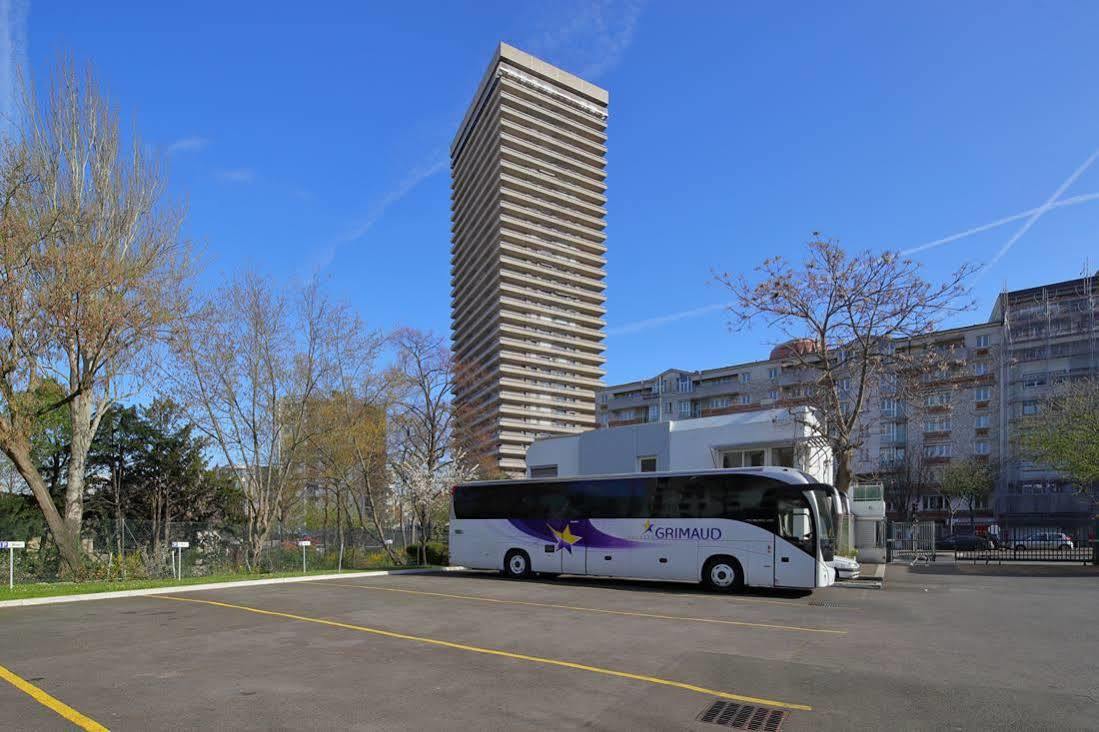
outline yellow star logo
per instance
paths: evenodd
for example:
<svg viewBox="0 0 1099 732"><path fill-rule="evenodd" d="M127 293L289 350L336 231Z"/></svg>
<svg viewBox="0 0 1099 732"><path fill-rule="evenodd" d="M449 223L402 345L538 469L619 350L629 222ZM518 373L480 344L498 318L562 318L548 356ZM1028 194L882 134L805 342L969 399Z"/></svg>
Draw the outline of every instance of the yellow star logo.
<svg viewBox="0 0 1099 732"><path fill-rule="evenodd" d="M553 534L557 540L556 548L563 548L571 553L571 549L572 545L579 541L582 537L572 534L570 525L566 524L563 530L559 531L555 529L547 524Z"/></svg>

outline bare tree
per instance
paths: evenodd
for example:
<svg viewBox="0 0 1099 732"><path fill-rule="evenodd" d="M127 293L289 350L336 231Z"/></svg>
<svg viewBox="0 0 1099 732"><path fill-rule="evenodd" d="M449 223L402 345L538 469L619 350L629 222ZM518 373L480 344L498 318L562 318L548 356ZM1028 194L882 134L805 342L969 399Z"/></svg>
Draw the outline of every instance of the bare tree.
<svg viewBox="0 0 1099 732"><path fill-rule="evenodd" d="M136 135L128 148L120 142L118 116L99 90L91 72L81 77L67 64L56 71L49 95L41 106L28 90L17 137L3 140L0 156L0 412L0 446L34 494L68 571L77 571L84 561L80 538L84 510L86 457L103 415L122 390L133 387L143 358L180 313L182 287L188 271L187 249L179 234L183 211L165 202L165 178ZM31 436L40 417L63 409L71 428L64 501L59 513L31 456ZM24 397L50 377L61 385L61 395L46 405L36 404Z"/></svg>
<svg viewBox="0 0 1099 732"><path fill-rule="evenodd" d="M451 355L442 340L435 335L404 328L393 335L392 341L397 351L397 366L401 388L390 418L391 444L389 463L393 483L399 492L399 498L411 511L415 526L419 528L420 562L426 563L426 542L431 538L436 516L454 484L470 479L476 472L476 466L457 443L454 435L452 393L454 370Z"/></svg>
<svg viewBox="0 0 1099 732"><path fill-rule="evenodd" d="M387 503L389 492L386 469L386 414L392 398L395 374L377 369L377 359L386 339L378 334L367 330L357 316L345 311L336 311L330 319L333 338L333 391L310 404L309 417L315 424L309 446L310 466L315 481L332 499L341 547L344 540L344 526L355 525L376 539L384 548L391 562L397 563L399 559L391 545L385 543L390 512Z"/></svg>
<svg viewBox="0 0 1099 732"><path fill-rule="evenodd" d="M323 296L314 282L292 297L256 274L245 274L214 294L176 335L177 366L172 375L178 400L188 408L192 421L210 440L221 460L240 482L244 499L250 569L258 566L286 494L302 478L300 469L311 434L307 405L332 384L333 330L330 323L335 308Z"/></svg>
<svg viewBox="0 0 1099 732"><path fill-rule="evenodd" d="M918 503L921 495L931 489L935 481L934 471L921 450L906 450L903 456L881 466L884 491L886 500L894 506L900 515L902 521L911 521L918 510Z"/></svg>
<svg viewBox="0 0 1099 732"><path fill-rule="evenodd" d="M807 426L830 443L834 458L836 487L846 492L852 480L854 457L865 441L867 425L861 418L883 375L916 367L907 351L896 347L896 340L911 339L931 332L943 316L971 305L958 303L968 292L965 282L975 269L967 264L937 285L922 278L918 264L894 252L847 254L836 242L813 235L805 262L798 268L782 257L771 257L757 267L758 279L753 285L743 274L719 273L715 279L732 293L734 300L729 309L735 327L747 327L759 321L783 334L791 342L785 354L799 374L805 389L798 403L813 406L822 419L806 421Z"/></svg>

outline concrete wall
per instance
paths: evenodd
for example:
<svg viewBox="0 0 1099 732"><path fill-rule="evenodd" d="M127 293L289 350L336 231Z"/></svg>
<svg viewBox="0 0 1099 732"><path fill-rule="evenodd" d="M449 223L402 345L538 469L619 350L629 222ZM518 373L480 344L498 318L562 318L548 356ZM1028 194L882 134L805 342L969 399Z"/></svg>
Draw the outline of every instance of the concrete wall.
<svg viewBox="0 0 1099 732"><path fill-rule="evenodd" d="M796 467L809 473L822 482L830 482L832 474L830 453L824 448L813 448L809 429L791 416L787 410L770 410L765 412L633 425L587 432L572 436L536 440L527 451L527 463L531 468L556 465L558 477L638 472L640 457L656 456L658 471L721 468L719 453L724 450L763 449L769 466L775 464L772 453L776 448L795 446Z"/></svg>

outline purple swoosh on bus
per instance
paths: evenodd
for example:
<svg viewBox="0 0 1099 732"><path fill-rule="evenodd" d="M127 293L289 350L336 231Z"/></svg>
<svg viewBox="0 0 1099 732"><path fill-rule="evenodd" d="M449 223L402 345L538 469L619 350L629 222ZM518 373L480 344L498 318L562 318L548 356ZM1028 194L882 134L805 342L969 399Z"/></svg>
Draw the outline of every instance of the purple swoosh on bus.
<svg viewBox="0 0 1099 732"><path fill-rule="evenodd" d="M509 519L509 523L524 533L528 535L550 543L560 543L560 537L553 532L561 533L568 529L571 534L577 536L576 543L595 548L624 548L640 546L644 543L620 538L603 532L593 526L590 520L586 519L569 521L560 520L554 521Z"/></svg>

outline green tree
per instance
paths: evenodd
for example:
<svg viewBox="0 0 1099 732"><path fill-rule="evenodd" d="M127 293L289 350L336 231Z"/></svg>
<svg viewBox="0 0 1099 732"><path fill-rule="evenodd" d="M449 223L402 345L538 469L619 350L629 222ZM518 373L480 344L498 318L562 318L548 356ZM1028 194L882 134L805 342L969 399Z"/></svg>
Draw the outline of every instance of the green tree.
<svg viewBox="0 0 1099 732"><path fill-rule="evenodd" d="M1099 380L1090 379L1061 384L1043 405L1039 413L1027 419L1023 424L1021 439L1024 454L1037 463L1048 466L1063 473L1078 485L1080 491L1094 492L1099 484Z"/></svg>
<svg viewBox="0 0 1099 732"><path fill-rule="evenodd" d="M165 200L166 180L139 138L120 135L119 118L92 78L64 65L55 75L49 94L40 101L29 90L17 115L15 133L0 140L0 362L0 449L11 461L35 497L68 573L80 573L84 559L80 536L84 517L86 460L99 424L122 385L130 386L141 373L151 347L163 338L167 326L179 318L184 299L179 296L189 269L186 245L180 234L182 211ZM64 419L69 435L65 460L63 499L59 508L35 457L32 438L43 417ZM46 404L26 398L52 377L62 389Z"/></svg>
<svg viewBox="0 0 1099 732"><path fill-rule="evenodd" d="M100 516L113 522L118 554L122 553L122 523L124 519L149 521L156 546L167 542L170 522L242 521L239 493L231 476L208 467L206 457L208 441L196 432L179 407L171 400L159 399L144 408L113 406L105 416L89 455L89 483L97 486L92 504Z"/></svg>
<svg viewBox="0 0 1099 732"><path fill-rule="evenodd" d="M994 474L988 464L974 459L950 463L944 470L938 492L951 504L956 499L961 501L966 507L970 516L971 528L975 526L975 515L977 506L991 495L995 482ZM952 505L949 509L952 518L955 513Z"/></svg>

